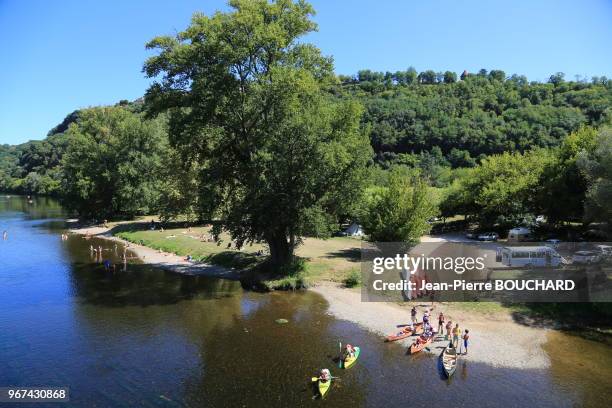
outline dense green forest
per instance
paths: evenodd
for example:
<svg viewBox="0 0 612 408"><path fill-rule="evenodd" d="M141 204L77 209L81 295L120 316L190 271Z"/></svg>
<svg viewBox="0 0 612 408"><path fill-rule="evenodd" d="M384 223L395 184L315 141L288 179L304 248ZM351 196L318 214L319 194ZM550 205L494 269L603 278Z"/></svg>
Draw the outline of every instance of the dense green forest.
<svg viewBox="0 0 612 408"><path fill-rule="evenodd" d="M523 152L538 147L548 148L559 146L568 135L585 125L596 127L606 123L612 114L612 82L604 77L593 78L592 82L578 81L565 81L562 73L553 74L547 83L530 82L523 76L508 76L500 70L482 70L476 74L463 74L461 80L453 72L439 73L428 71L418 74L413 68L404 72L388 73L361 71L353 77L341 76L331 90L338 97L356 99L366 108L361 121L363 127L369 134L376 163L385 169L397 164L421 168L433 185L442 186L449 184L452 168L473 167L487 156L507 152ZM78 122L80 110L69 114L64 121L51 130L45 140L28 142L17 146L0 145L0 190L21 193L59 195L61 182L60 161L69 144L65 134L70 124ZM142 110L142 100L130 104L123 100L119 105L135 113Z"/></svg>
<svg viewBox="0 0 612 408"><path fill-rule="evenodd" d="M332 61L311 44L298 44L293 41L316 28L310 17L314 11L307 3L252 1L233 1L234 11L207 16L196 14L189 28L175 37L156 37L146 47L158 53L145 62L144 71L154 81L142 100L73 111L43 139L14 146L0 145L0 191L59 196L73 212L90 219L128 218L154 212L167 219L221 220L215 233L229 231L238 244L265 239L280 264L285 264L302 236L330 236L342 222L360 220L370 235L380 240L414 241L430 229L427 219L435 215L467 217L481 228L502 230L516 225L534 225L536 215L545 215L550 226L557 228L570 222L609 228L612 217L612 81L604 77L572 81L555 72L545 84L497 70L464 73L407 70L393 73L364 70L353 76L334 75ZM250 18L257 15L275 15L273 20ZM256 38L239 34L255 30Z"/></svg>

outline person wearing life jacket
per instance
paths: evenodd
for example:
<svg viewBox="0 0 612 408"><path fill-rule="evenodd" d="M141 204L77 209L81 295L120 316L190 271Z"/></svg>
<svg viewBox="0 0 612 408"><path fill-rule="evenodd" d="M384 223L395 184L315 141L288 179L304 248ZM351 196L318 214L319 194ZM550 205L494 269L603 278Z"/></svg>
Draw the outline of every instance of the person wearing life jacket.
<svg viewBox="0 0 612 408"><path fill-rule="evenodd" d="M330 380L331 378L331 374L329 369L325 368L321 370L319 378L322 382L326 382Z"/></svg>
<svg viewBox="0 0 612 408"><path fill-rule="evenodd" d="M347 344L345 349L344 358L345 360L350 357L354 357L355 355L355 350L353 346L349 344Z"/></svg>

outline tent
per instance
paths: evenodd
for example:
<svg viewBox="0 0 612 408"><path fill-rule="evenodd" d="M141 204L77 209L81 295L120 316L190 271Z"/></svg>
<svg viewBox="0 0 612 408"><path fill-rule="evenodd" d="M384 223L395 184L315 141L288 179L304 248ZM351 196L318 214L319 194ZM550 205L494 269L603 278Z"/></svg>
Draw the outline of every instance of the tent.
<svg viewBox="0 0 612 408"><path fill-rule="evenodd" d="M355 236L355 237L364 235L363 229L360 225L356 223L352 223L345 231L346 235L349 236Z"/></svg>

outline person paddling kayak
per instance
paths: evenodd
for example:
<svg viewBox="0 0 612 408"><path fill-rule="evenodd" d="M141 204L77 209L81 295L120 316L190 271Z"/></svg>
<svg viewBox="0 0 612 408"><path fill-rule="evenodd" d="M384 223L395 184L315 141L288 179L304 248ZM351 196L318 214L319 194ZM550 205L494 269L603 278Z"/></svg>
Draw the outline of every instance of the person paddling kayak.
<svg viewBox="0 0 612 408"><path fill-rule="evenodd" d="M348 358L355 357L355 351L354 347L350 344L347 344L345 348L344 355L344 360L346 360Z"/></svg>
<svg viewBox="0 0 612 408"><path fill-rule="evenodd" d="M331 378L331 374L329 369L325 368L324 368L322 369L321 369L319 377L318 377L320 381L325 382L329 381Z"/></svg>
<svg viewBox="0 0 612 408"><path fill-rule="evenodd" d="M330 369L325 368L320 371L319 377L313 377L312 381L317 383L317 390L321 398L323 398L330 388L332 380Z"/></svg>

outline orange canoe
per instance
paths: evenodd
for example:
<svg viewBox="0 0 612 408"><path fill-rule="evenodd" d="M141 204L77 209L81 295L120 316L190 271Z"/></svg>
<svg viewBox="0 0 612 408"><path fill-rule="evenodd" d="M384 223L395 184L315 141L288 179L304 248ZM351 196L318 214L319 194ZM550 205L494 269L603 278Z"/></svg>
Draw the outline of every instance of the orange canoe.
<svg viewBox="0 0 612 408"><path fill-rule="evenodd" d="M385 341L389 342L403 339L411 336L414 334L419 334L423 332L422 323L419 323L415 324L415 329L413 330L408 326L406 327L402 330L396 333L388 335L385 339Z"/></svg>
<svg viewBox="0 0 612 408"><path fill-rule="evenodd" d="M410 354L414 354L421 351L423 348L432 342L435 335L436 334L431 334L433 335L426 337L424 336L420 336L410 347Z"/></svg>

